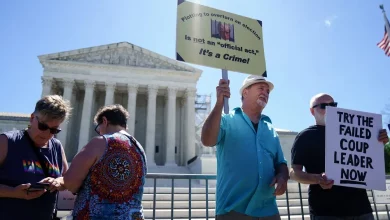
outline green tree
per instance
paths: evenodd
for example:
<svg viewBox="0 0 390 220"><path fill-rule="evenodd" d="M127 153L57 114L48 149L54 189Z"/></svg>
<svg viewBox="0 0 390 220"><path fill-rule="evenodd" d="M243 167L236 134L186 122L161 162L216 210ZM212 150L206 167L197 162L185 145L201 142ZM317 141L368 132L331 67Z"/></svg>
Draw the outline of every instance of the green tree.
<svg viewBox="0 0 390 220"><path fill-rule="evenodd" d="M390 142L388 142L385 146L384 151L385 149L385 171L387 175L390 175Z"/></svg>

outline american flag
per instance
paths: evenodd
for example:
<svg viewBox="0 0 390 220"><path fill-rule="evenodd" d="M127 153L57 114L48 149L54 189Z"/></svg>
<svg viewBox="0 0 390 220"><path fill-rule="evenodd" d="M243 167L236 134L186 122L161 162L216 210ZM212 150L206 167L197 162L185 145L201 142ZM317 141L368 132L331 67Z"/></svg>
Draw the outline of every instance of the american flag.
<svg viewBox="0 0 390 220"><path fill-rule="evenodd" d="M384 26L385 31L384 32L384 37L382 39L378 44L377 42L377 46L383 50L384 50L385 54L385 55L390 56L390 35L389 37L390 27L389 22L387 18L386 14L384 10L383 5L380 6L380 7L382 10L384 16L385 24L385 28Z"/></svg>

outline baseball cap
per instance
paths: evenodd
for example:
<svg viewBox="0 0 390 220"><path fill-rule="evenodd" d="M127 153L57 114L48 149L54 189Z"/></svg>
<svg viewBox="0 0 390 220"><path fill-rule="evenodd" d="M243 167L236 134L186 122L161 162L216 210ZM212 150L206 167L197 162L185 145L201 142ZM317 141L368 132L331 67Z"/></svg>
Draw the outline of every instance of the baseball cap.
<svg viewBox="0 0 390 220"><path fill-rule="evenodd" d="M248 87L254 84L263 82L268 84L270 91L272 91L274 87L273 83L269 82L271 81L266 80L266 78L262 76L256 75L250 75L245 79L239 92L240 92L240 95L242 95L243 90Z"/></svg>

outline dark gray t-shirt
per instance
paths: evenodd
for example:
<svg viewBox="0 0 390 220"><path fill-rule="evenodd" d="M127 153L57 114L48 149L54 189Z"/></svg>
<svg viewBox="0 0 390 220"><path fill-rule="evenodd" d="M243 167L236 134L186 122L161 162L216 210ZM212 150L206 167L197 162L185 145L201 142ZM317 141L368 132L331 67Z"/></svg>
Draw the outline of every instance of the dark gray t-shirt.
<svg viewBox="0 0 390 220"><path fill-rule="evenodd" d="M5 161L0 167L0 184L2 184L14 187L21 184L31 183L32 184L38 182L46 177L38 158L31 145L31 143L26 135L24 130L17 130L3 133L8 139L8 152ZM52 216L57 196L57 192L47 192L40 197L35 199L29 200L9 198L0 198L0 219L22 219L41 220L52 219ZM48 172L49 176L55 178L61 176L63 168L62 163L61 143L53 137L49 142L48 148L41 148L37 151L41 156L48 167Z"/></svg>

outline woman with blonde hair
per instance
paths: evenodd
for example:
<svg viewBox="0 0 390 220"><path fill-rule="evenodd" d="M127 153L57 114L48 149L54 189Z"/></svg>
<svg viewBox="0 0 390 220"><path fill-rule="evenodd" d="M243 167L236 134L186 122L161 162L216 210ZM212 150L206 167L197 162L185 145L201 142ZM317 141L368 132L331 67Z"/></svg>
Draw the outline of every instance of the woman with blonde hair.
<svg viewBox="0 0 390 220"><path fill-rule="evenodd" d="M125 131L127 123L128 113L122 106L117 104L101 107L95 116L94 120L96 124L95 130L99 135L91 140L74 158L68 171L64 176L64 184L66 188L77 195L72 215L74 219L114 219L129 220L144 219L142 206L143 188L147 171L146 158L143 148L134 138Z"/></svg>

